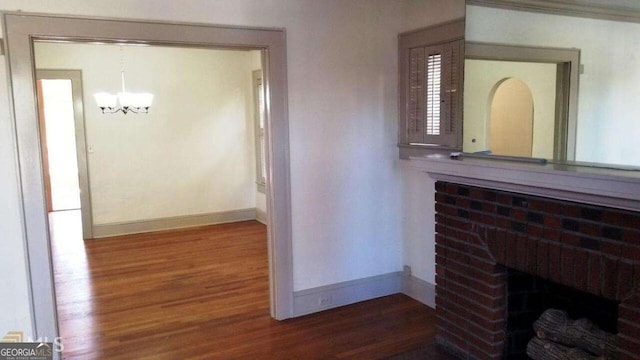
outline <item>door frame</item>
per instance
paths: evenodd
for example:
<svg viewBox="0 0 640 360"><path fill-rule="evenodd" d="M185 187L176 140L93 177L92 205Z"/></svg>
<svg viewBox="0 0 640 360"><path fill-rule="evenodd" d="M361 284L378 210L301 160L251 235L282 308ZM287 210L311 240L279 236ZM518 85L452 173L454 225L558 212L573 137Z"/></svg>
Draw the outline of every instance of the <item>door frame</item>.
<svg viewBox="0 0 640 360"><path fill-rule="evenodd" d="M539 63L553 63L557 65L556 97L556 103L554 147L554 161L571 161L575 160L577 129L578 99L580 67L580 50L573 48L556 48L497 44L491 43L465 42L465 59L507 61Z"/></svg>
<svg viewBox="0 0 640 360"><path fill-rule="evenodd" d="M83 17L63 15L30 14L21 12L4 12L3 18L10 91L11 116L16 133L17 157L19 168L22 211L29 277L33 326L36 337L54 339L58 334L50 241L46 210L42 171L42 153L40 147L36 104L33 41L38 40L137 44L244 50L262 50L262 57L266 95L267 187L267 225L271 316L279 320L293 317L293 286L289 144L289 133L287 97L286 30L275 28L256 28L202 24Z"/></svg>
<svg viewBox="0 0 640 360"><path fill-rule="evenodd" d="M90 183L85 124L83 100L82 77L82 70L36 69L36 80L71 80L76 146L76 159L78 167L78 174L80 191L81 214L83 239L93 239L93 222L91 200ZM48 165L46 141L43 130L45 126L45 122L42 110L43 103L38 103L39 115L39 119L41 131L40 139L43 150L43 170L45 170L45 184L49 182ZM45 194L49 203L51 196L51 189L50 184L45 187L48 194ZM45 100L38 96L38 101Z"/></svg>

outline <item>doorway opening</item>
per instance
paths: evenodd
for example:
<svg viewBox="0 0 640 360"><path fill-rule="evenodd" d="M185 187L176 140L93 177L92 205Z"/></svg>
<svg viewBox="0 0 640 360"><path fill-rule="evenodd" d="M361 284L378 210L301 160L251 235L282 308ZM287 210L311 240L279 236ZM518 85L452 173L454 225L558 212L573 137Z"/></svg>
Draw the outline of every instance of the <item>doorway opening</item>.
<svg viewBox="0 0 640 360"><path fill-rule="evenodd" d="M290 193L286 72L286 38L283 29L253 28L196 24L68 17L6 12L3 16L7 39L7 58L12 96L12 117L15 127L25 231L25 238L30 276L34 337L54 338L58 335L52 263L50 255L50 236L46 219L46 211L36 104L33 45L35 41L45 41L150 45L202 48L232 48L236 50L261 50L264 65L263 76L267 93L265 97L266 115L265 130L267 170L267 222L269 285L271 316L279 320L293 317L293 278ZM155 78L161 78L165 72L160 71Z"/></svg>
<svg viewBox="0 0 640 360"><path fill-rule="evenodd" d="M82 227L82 239L89 239L93 237L93 225L87 156L82 81L82 72L78 70L65 70L37 69L36 74L36 89L38 101L38 121L40 133L40 143L42 151L43 173L47 211L50 216L64 216L58 213L64 211L73 211L80 216Z"/></svg>
<svg viewBox="0 0 640 360"><path fill-rule="evenodd" d="M45 192L53 199L67 193L64 210L78 214L79 202L73 203L70 195L78 194L79 181L67 180L77 176L79 167L91 168L88 173L92 199L94 238L84 243L72 228L79 226L78 217L51 212L49 219L60 333L68 342L69 356L84 351L77 327L73 327L74 312L70 308L72 304L91 310L82 315L93 320L93 330L112 320L102 313L119 313L100 297L96 297L93 289L124 280L107 273L97 276L107 266L114 272L122 271L115 260L103 264L102 256L128 257L132 267L139 261L160 262L170 245L162 242L163 237L173 236L187 244L183 251L172 248L171 253L189 252L196 242L192 237L196 227L204 227L198 236L210 237L209 246L217 251L231 243L219 240L224 234L209 225L249 222L254 219L267 223L265 134L265 97L266 87L262 86L262 50L179 48L171 46L142 46L36 41L34 45L35 61L39 69L70 67L81 68L84 97L89 99L85 111L87 137L85 143L88 165L76 164L73 115L64 122L58 118L74 113L70 80L38 80L41 95L39 103L42 127L47 133L42 138L44 169L51 168L50 185ZM114 60L125 53L128 87L153 93L157 100L145 114L103 113L90 95L111 89L121 64ZM265 225L255 224L240 229L260 233L254 240L261 243L238 249L230 258L234 259L246 252L259 251L250 267L255 268L253 289L262 296L261 311L268 309L268 257ZM208 283L173 294L171 301L182 301L187 291L193 296L207 296L223 285L217 280L219 269L211 269ZM128 286L119 292L119 297L137 305L136 309L148 309L150 305L138 300L139 291L136 286ZM190 258L177 258L172 264L182 271L201 259L194 253ZM128 273L127 280L138 277L148 287L162 287L141 274L144 270ZM237 272L229 275L242 279L248 273L234 266ZM160 323L172 314L173 308L155 318ZM95 243L103 241L112 244L108 250ZM58 159L64 149L68 155L65 163ZM155 75L163 70L168 72L163 78ZM87 330L87 337L100 333ZM49 211L59 209L55 202Z"/></svg>

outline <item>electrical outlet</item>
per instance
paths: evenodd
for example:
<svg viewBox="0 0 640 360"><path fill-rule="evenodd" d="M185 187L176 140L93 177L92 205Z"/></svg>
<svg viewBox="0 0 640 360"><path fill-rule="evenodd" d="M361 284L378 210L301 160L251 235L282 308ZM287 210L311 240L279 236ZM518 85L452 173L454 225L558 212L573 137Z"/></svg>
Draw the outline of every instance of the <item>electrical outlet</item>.
<svg viewBox="0 0 640 360"><path fill-rule="evenodd" d="M321 295L319 298L319 305L322 306L328 306L332 304L333 302L332 296L330 295Z"/></svg>

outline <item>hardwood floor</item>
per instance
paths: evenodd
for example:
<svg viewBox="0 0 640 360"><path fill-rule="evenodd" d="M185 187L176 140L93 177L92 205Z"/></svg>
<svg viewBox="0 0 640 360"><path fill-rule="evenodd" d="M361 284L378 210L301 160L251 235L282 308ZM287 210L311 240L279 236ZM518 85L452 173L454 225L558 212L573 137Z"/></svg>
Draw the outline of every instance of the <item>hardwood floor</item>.
<svg viewBox="0 0 640 360"><path fill-rule="evenodd" d="M395 295L286 321L279 322L269 317L266 227L254 221L93 240L82 242L79 211L52 213L51 220L55 278L60 328L65 348L62 356L66 359L378 359L429 346L433 342L435 315L431 309L403 295Z"/></svg>

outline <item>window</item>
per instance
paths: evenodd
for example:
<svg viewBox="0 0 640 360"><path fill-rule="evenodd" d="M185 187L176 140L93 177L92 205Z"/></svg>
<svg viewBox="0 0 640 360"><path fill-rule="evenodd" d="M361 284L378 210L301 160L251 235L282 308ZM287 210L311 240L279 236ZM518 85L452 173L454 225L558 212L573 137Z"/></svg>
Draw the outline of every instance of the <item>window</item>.
<svg viewBox="0 0 640 360"><path fill-rule="evenodd" d="M262 78L262 70L255 70L253 73L253 80L254 98L255 130L256 166L256 179L257 187L259 192L265 193L266 179L266 165L265 132L265 100L263 83Z"/></svg>
<svg viewBox="0 0 640 360"><path fill-rule="evenodd" d="M464 21L453 22L399 35L399 82L400 86L399 105L399 145L402 159L425 150L430 151L434 149L457 150L462 146L462 97L462 82L464 51Z"/></svg>

